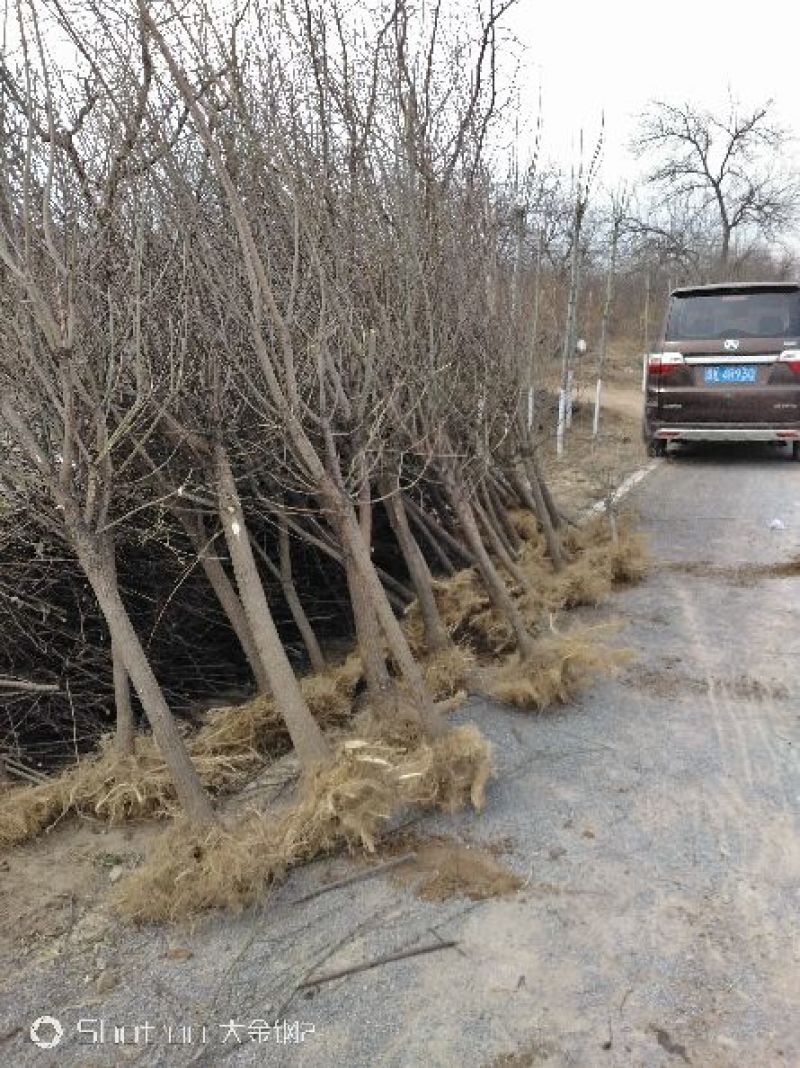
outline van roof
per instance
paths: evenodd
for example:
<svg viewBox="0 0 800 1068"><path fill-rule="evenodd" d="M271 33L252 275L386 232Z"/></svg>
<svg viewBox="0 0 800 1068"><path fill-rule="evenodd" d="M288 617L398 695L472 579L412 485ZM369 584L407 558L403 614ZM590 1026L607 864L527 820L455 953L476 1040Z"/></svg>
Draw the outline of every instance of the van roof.
<svg viewBox="0 0 800 1068"><path fill-rule="evenodd" d="M671 296L686 296L719 293L756 292L762 291L789 292L800 290L800 282L737 282L735 283L718 283L695 286L681 287L672 290Z"/></svg>

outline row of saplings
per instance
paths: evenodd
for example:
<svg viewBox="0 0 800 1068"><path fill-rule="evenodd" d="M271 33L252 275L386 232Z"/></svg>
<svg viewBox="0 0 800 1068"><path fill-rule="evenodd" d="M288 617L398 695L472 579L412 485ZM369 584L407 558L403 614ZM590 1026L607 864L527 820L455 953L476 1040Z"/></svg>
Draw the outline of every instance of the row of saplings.
<svg viewBox="0 0 800 1068"><path fill-rule="evenodd" d="M119 913L139 921L175 919L215 907L242 907L261 898L266 888L294 866L343 846L374 850L386 823L407 805L434 806L453 811L469 803L479 810L492 769L490 745L473 723L453 726L433 736L422 728L411 698L399 683L378 703L356 699L363 673L360 654L355 650L337 665L299 680L303 695L331 744L331 758L304 771L289 802L268 812L235 804L242 787L288 750L288 734L271 698L262 695L241 706L211 709L199 729L187 730L186 744L201 781L217 796L217 819L209 825L191 825L180 817L169 772L149 734L137 734L133 756L121 757L109 738L92 755L42 784L10 788L0 798L0 846L14 846L47 831L74 812L113 824L148 817L171 817L142 863L113 888ZM645 571L646 556L642 540L626 522L599 517L564 534L565 565L554 569L533 514L521 509L509 513L519 539L513 574L503 574L518 610L534 640L524 655L515 648L514 632L489 597L478 570L469 567L433 584L437 607L448 634L448 644L432 653L425 648L423 621L416 601L405 613L404 628L439 712L446 715L470 693L481 693L530 710L566 700L592 674L618 665L626 653L605 640L610 626L579 625L563 631L554 622L557 611L601 601L616 583L636 582ZM290 774L292 758L282 758Z"/></svg>

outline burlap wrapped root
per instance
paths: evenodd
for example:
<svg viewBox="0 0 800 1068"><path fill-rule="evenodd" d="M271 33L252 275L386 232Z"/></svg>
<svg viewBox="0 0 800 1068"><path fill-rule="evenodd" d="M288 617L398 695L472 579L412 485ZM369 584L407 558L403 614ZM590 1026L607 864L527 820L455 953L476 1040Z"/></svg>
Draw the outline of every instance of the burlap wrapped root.
<svg viewBox="0 0 800 1068"><path fill-rule="evenodd" d="M179 820L160 837L145 860L116 890L116 905L123 914L138 921L174 920L217 907L241 908L262 899L270 886L299 864L343 846L371 851L390 820L408 806L440 807L451 812L469 802L480 810L491 771L490 745L473 725L463 725L432 741L421 738L406 746L368 737L352 737L341 742L332 760L305 777L295 802L278 813L249 812L231 821L197 831Z"/></svg>
<svg viewBox="0 0 800 1068"><path fill-rule="evenodd" d="M37 836L70 815L82 813L115 825L133 819L170 816L178 809L172 777L151 735L142 733L135 738L134 755L124 758L115 751L113 735L102 738L96 751L84 756L78 763L36 785L11 788L0 796L0 847L15 846ZM211 709L199 731L185 739L193 763L204 786L216 792L237 788L254 770L292 748L288 731L271 697L259 696L240 706ZM325 727L338 727L351 717L353 696L362 671L360 658L354 654L325 673L305 676L300 684L315 718Z"/></svg>
<svg viewBox="0 0 800 1068"><path fill-rule="evenodd" d="M532 655L526 656L514 654L486 676L486 693L499 700L524 708L542 710L552 705L565 702L597 675L612 674L622 665L630 661L632 655L629 650L609 644L608 639L619 630L617 623L611 622L598 626L579 626L565 632L552 631L537 639Z"/></svg>
<svg viewBox="0 0 800 1068"><path fill-rule="evenodd" d="M101 741L97 751L81 759L77 764L37 785L16 787L6 792L0 799L0 846L4 847L20 844L57 824L68 815L77 813L101 819L112 825L139 818L170 815L176 810L177 804L171 775L151 735L136 736L133 756L121 756L116 752L113 736L106 736ZM248 752L206 752L193 755L193 761L203 784L212 789L240 782L253 762Z"/></svg>

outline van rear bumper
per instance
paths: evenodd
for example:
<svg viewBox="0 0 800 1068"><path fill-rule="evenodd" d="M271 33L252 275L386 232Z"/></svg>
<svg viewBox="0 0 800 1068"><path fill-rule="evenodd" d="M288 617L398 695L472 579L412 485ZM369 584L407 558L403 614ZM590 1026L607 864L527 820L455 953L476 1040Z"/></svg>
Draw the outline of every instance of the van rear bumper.
<svg viewBox="0 0 800 1068"><path fill-rule="evenodd" d="M776 427L764 426L759 427L747 426L738 426L734 424L725 426L682 426L670 425L651 428L646 437L650 440L675 441L741 442L783 442L800 440L800 424Z"/></svg>

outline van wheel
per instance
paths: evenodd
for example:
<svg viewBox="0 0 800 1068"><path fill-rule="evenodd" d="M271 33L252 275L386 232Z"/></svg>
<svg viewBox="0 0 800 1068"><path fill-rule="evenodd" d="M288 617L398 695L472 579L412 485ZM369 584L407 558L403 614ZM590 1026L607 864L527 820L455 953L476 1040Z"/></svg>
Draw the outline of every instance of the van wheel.
<svg viewBox="0 0 800 1068"><path fill-rule="evenodd" d="M800 461L800 441L796 441L792 443L792 461Z"/></svg>
<svg viewBox="0 0 800 1068"><path fill-rule="evenodd" d="M661 439L652 439L648 442L647 451L649 457L662 457L666 456L667 448L667 442Z"/></svg>

